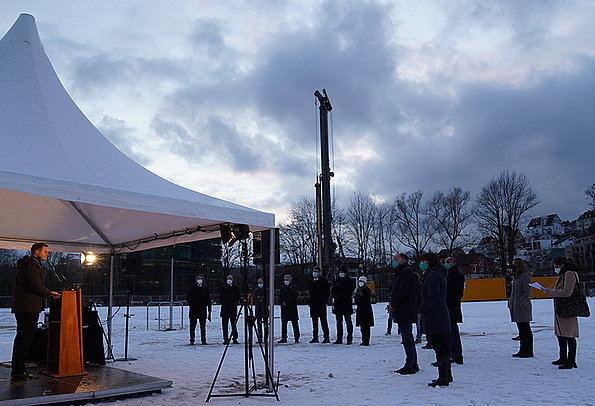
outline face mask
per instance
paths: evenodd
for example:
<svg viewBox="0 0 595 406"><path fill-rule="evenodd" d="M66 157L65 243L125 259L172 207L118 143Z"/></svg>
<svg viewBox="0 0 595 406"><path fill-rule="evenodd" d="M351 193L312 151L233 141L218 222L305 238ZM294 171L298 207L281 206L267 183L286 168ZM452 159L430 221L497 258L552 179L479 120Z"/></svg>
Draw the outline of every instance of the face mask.
<svg viewBox="0 0 595 406"><path fill-rule="evenodd" d="M233 282L233 280L229 279L227 280L227 284L231 286Z"/></svg>
<svg viewBox="0 0 595 406"><path fill-rule="evenodd" d="M290 281L289 280L285 280L284 283L287 287L290 283Z"/></svg>
<svg viewBox="0 0 595 406"><path fill-rule="evenodd" d="M424 273L427 270L428 266L425 262L421 261L423 262L420 262L419 267Z"/></svg>
<svg viewBox="0 0 595 406"><path fill-rule="evenodd" d="M339 272L339 277L343 278L344 276L345 278L345 273L341 272L340 274Z"/></svg>
<svg viewBox="0 0 595 406"><path fill-rule="evenodd" d="M263 286L263 283L259 283L258 286L259 288L263 288L264 284Z"/></svg>
<svg viewBox="0 0 595 406"><path fill-rule="evenodd" d="M363 287L365 285L364 282L360 281L361 282L358 282L359 287Z"/></svg>
<svg viewBox="0 0 595 406"><path fill-rule="evenodd" d="M395 267L395 270L398 266L399 265L397 261L396 260L392 260L391 264L394 269Z"/></svg>
<svg viewBox="0 0 595 406"><path fill-rule="evenodd" d="M196 282L198 286L202 286L203 282L202 279L198 279L200 280L196 280L198 281Z"/></svg>
<svg viewBox="0 0 595 406"><path fill-rule="evenodd" d="M449 263L445 262L444 267L448 270L451 266Z"/></svg>
<svg viewBox="0 0 595 406"><path fill-rule="evenodd" d="M557 275L558 274L560 273L561 269L556 267L555 266L554 271Z"/></svg>
<svg viewBox="0 0 595 406"><path fill-rule="evenodd" d="M318 276L318 272L313 272L313 274L312 274L314 278L317 278Z"/></svg>

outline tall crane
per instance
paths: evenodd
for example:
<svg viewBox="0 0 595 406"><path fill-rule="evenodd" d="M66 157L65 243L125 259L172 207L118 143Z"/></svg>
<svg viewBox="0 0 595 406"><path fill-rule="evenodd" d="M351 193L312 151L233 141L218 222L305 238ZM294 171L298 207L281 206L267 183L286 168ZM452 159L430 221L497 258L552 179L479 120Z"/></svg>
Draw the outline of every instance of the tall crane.
<svg viewBox="0 0 595 406"><path fill-rule="evenodd" d="M332 279L335 263L335 244L332 239L331 229L332 217L331 211L330 178L335 175L330 169L328 137L328 113L333 110L325 89L323 89L321 94L317 89L314 94L317 98L319 102L320 122L321 165L321 172L316 186L317 196L318 242L319 240L319 265L322 271L328 278ZM322 203L322 209L319 207Z"/></svg>

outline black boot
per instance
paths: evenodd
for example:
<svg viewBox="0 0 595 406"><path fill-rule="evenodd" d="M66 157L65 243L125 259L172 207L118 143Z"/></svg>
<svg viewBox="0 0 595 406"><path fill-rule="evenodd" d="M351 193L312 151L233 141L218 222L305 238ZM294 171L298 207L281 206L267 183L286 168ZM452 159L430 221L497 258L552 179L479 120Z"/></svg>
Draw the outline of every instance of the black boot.
<svg viewBox="0 0 595 406"><path fill-rule="evenodd" d="M450 366L450 361L449 357L439 357L437 361L441 363L438 367L439 376L438 379L434 380L427 385L433 387L440 386L449 386L449 382L452 382L452 376L449 372ZM450 379L448 378L450 374Z"/></svg>
<svg viewBox="0 0 595 406"><path fill-rule="evenodd" d="M568 360L567 355L567 341L565 337L563 337L557 336L558 341L559 345L559 359L551 362L553 363L550 364L557 365L562 365L566 364Z"/></svg>
<svg viewBox="0 0 595 406"><path fill-rule="evenodd" d="M575 338L567 338L568 344L568 358L566 363L557 367L560 369L568 369L577 368L576 359L576 351L577 347L576 340Z"/></svg>

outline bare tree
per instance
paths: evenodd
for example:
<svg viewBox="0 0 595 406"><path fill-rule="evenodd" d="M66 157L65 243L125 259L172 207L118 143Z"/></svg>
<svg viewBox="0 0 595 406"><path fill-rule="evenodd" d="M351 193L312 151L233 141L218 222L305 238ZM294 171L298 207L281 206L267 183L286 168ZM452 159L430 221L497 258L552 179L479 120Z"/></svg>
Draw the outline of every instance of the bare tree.
<svg viewBox="0 0 595 406"><path fill-rule="evenodd" d="M365 275L367 273L366 262L370 259L372 230L374 225L375 209L375 205L370 197L359 192L355 192L346 211L346 222L349 233L353 238L358 258L364 266L363 271Z"/></svg>
<svg viewBox="0 0 595 406"><path fill-rule="evenodd" d="M280 224L280 248L286 262L295 265L301 265L303 269L306 264L317 263L318 253L316 214L315 200L310 198L302 198L292 204L289 215L284 223Z"/></svg>
<svg viewBox="0 0 595 406"><path fill-rule="evenodd" d="M222 243L221 248L222 254L221 259L223 275L221 275L225 277L230 274L231 270L235 267L239 265L240 261L241 253L241 244L233 244L233 245Z"/></svg>
<svg viewBox="0 0 595 406"><path fill-rule="evenodd" d="M591 199L590 205L592 209L595 209L595 183L592 184L592 185L585 190L585 192L584 192L587 197Z"/></svg>
<svg viewBox="0 0 595 406"><path fill-rule="evenodd" d="M393 216L395 223L396 239L403 245L413 250L415 257L418 258L425 250L433 236L436 230L434 223L422 205L423 191L419 190L408 195L404 193L395 199L393 206Z"/></svg>
<svg viewBox="0 0 595 406"><path fill-rule="evenodd" d="M454 187L447 192L437 191L433 196L428 203L427 208L428 215L433 219L437 228L436 236L440 245L450 253L455 249L465 247L468 243L468 236L466 232L467 227L472 223L472 213L470 192L464 191L459 187Z"/></svg>
<svg viewBox="0 0 595 406"><path fill-rule="evenodd" d="M532 189L526 176L515 172L503 171L498 177L491 180L487 185L483 187L476 201L475 212L479 229L496 240L501 267L512 262L515 252L515 245L520 237L519 228L529 211L540 203L538 196Z"/></svg>

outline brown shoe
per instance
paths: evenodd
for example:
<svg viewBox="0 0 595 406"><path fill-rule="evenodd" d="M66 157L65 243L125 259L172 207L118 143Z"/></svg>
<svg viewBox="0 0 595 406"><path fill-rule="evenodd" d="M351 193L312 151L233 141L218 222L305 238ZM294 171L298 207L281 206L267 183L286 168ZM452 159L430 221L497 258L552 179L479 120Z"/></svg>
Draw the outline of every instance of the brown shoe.
<svg viewBox="0 0 595 406"><path fill-rule="evenodd" d="M433 349L432 344L428 342L426 345L422 346L423 349Z"/></svg>

